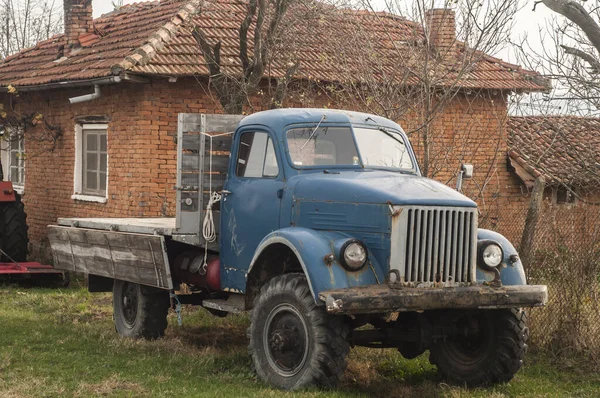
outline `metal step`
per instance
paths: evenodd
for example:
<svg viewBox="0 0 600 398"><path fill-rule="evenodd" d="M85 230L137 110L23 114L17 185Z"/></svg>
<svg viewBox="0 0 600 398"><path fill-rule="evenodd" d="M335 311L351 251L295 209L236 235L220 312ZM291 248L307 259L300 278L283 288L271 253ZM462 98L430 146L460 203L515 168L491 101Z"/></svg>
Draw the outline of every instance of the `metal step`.
<svg viewBox="0 0 600 398"><path fill-rule="evenodd" d="M245 311L245 296L238 294L234 294L225 299L208 299L201 302L203 307L226 312L237 314Z"/></svg>

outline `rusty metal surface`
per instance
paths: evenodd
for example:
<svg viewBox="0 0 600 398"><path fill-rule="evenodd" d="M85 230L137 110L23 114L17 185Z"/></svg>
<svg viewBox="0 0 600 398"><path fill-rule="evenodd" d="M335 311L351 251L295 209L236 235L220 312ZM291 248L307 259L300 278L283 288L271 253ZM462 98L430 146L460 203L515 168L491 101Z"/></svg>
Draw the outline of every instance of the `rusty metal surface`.
<svg viewBox="0 0 600 398"><path fill-rule="evenodd" d="M16 201L16 197L15 192L13 188L12 182L8 181L0 181L0 202L14 202Z"/></svg>
<svg viewBox="0 0 600 398"><path fill-rule="evenodd" d="M542 285L507 286L496 288L481 285L477 286L433 289L414 288L392 289L385 285L373 285L334 290L324 291L319 294L320 299L326 303L327 311L333 313L355 314L368 313L381 313L403 311L413 311L443 309L486 309L543 306L547 301L547 287Z"/></svg>

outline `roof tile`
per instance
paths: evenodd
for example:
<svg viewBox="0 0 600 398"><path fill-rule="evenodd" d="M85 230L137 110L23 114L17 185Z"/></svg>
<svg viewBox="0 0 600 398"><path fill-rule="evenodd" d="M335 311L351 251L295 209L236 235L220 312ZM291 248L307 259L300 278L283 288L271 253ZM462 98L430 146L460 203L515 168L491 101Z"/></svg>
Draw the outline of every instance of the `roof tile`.
<svg viewBox="0 0 600 398"><path fill-rule="evenodd" d="M209 73L201 53L191 34L191 27L195 25L200 27L210 41L222 40L221 53L224 68L230 73L240 73L238 29L246 13L246 5L240 0L165 0L130 4L94 20L94 32L80 36L81 49L60 62L55 62L65 41L63 34L55 36L0 62L0 86L26 86L103 77L128 71L150 75L188 75ZM335 8L317 2L314 7L321 7L317 13L305 7L288 12L293 21L287 21L289 27L277 43L276 56L268 70L272 77L284 76L291 57L301 59L297 78L327 81L341 80L341 76L360 76L355 69L361 67L360 63L353 61L359 53L364 56L365 48L373 52L381 70L388 74L398 74L399 53L411 47L406 45L423 39L423 33L418 25L397 15ZM533 91L546 90L547 86L538 80L539 75L485 54L481 54L481 61L461 79L461 86L468 88ZM342 47L332 38L344 38L358 41L354 49ZM253 26L250 27L249 52L253 51ZM450 65L445 72L451 80L456 74Z"/></svg>
<svg viewBox="0 0 600 398"><path fill-rule="evenodd" d="M510 117L507 124L509 151L510 157L535 177L542 176L551 184L564 184L575 187L600 188L600 119L594 118L571 116L525 116L523 117Z"/></svg>

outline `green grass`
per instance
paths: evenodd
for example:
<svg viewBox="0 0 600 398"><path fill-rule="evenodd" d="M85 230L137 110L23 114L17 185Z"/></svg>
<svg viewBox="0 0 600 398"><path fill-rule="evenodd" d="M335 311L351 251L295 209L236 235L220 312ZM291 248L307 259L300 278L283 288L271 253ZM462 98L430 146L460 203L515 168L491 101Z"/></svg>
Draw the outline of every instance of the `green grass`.
<svg viewBox="0 0 600 398"><path fill-rule="evenodd" d="M165 338L154 342L124 339L116 336L112 322L111 296L107 294L91 294L79 286L63 289L28 288L16 285L0 285L0 397L127 396L286 397L378 397L395 396L446 397L514 397L518 396L555 397L600 397L600 375L571 366L559 368L542 355L529 355L524 368L512 382L489 389L466 389L447 385L437 377L435 370L428 362L426 355L411 361L405 360L395 350L353 349L349 357L349 366L339 387L334 390L314 389L291 393L276 390L257 380L251 372L247 354L245 332L248 321L247 316L231 316L224 319L213 317L202 309L186 307L183 314L184 326L178 327L174 313L169 316L170 325Z"/></svg>

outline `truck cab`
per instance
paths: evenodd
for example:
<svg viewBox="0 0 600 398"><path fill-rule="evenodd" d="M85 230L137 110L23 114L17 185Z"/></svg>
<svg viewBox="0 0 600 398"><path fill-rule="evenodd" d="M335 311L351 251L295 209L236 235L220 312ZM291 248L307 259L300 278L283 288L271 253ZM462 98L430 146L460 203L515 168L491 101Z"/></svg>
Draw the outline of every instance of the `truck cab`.
<svg viewBox="0 0 600 398"><path fill-rule="evenodd" d="M474 386L509 381L520 368L528 334L524 307L542 306L547 302L547 287L527 285L523 267L514 246L498 233L478 228L478 205L454 189L422 176L409 140L399 125L387 119L363 113L322 109L282 109L256 113L246 117L214 116L210 119L181 116L178 136L177 219L62 219L49 232L56 268L88 273L91 291L113 291L116 329L125 336L154 338L164 335L169 300L201 305L216 315L250 310L249 349L258 377L285 390L314 385L335 385L345 368L345 357L351 345L397 348L400 354L410 359L430 350L430 360L449 381ZM237 125L233 134L222 133L234 120Z"/></svg>

